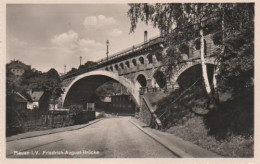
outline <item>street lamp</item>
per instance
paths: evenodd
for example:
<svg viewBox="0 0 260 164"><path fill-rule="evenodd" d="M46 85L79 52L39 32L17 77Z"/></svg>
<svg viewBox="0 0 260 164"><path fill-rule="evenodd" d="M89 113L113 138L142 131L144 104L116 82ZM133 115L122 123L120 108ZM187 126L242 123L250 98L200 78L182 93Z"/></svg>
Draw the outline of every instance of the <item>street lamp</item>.
<svg viewBox="0 0 260 164"><path fill-rule="evenodd" d="M80 56L80 65L81 67L82 56Z"/></svg>
<svg viewBox="0 0 260 164"><path fill-rule="evenodd" d="M109 41L107 40L106 44L107 42L107 61L108 59L108 52L109 54L108 49L109 45Z"/></svg>

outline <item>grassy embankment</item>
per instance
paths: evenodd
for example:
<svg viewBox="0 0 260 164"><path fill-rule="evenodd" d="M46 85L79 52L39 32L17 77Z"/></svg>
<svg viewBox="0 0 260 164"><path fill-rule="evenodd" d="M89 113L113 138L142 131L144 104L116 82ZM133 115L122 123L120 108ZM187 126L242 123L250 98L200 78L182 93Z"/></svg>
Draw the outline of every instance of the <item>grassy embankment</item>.
<svg viewBox="0 0 260 164"><path fill-rule="evenodd" d="M254 126L254 113L253 90L249 89L248 91L244 92L243 97L235 97L229 94L220 94L221 102L218 110L214 111L207 111L207 100L205 90L202 85L197 85L181 96L177 102L171 103L184 91L176 91L158 101L157 106L157 113L163 122L166 132L171 133L183 139L191 142L225 157L253 157L254 137L253 138ZM147 95L148 98L152 99L152 102L156 102L154 95Z"/></svg>

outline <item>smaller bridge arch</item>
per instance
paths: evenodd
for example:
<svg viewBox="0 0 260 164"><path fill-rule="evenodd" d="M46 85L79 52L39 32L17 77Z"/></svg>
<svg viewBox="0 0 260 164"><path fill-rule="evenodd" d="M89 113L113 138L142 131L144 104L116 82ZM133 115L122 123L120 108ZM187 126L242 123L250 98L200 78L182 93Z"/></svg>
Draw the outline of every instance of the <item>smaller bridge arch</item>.
<svg viewBox="0 0 260 164"><path fill-rule="evenodd" d="M183 72L192 67L199 64L201 65L201 61L200 59L195 61L189 62L187 62L183 64L179 65L179 67L175 70L174 71L174 76L173 76L171 81L173 85L174 84L176 83L178 78ZM215 65L215 58L205 58L205 64L214 65Z"/></svg>
<svg viewBox="0 0 260 164"><path fill-rule="evenodd" d="M115 64L114 67L117 72L118 70L118 64Z"/></svg>
<svg viewBox="0 0 260 164"><path fill-rule="evenodd" d="M130 68L130 62L128 61L126 61L125 64L127 67L128 68Z"/></svg>
<svg viewBox="0 0 260 164"><path fill-rule="evenodd" d="M110 66L110 71L114 72L113 71L113 66Z"/></svg>
<svg viewBox="0 0 260 164"><path fill-rule="evenodd" d="M147 80L143 74L141 74L137 76L136 82L140 84L140 87L146 87L147 85Z"/></svg>
<svg viewBox="0 0 260 164"><path fill-rule="evenodd" d="M151 85L155 85L153 86L157 85L161 88L164 88L167 83L166 76L163 71L159 70L161 69L156 69L153 73L151 78L154 84Z"/></svg>
<svg viewBox="0 0 260 164"><path fill-rule="evenodd" d="M124 69L124 64L122 63L120 63L120 68L123 69Z"/></svg>
<svg viewBox="0 0 260 164"><path fill-rule="evenodd" d="M135 83L138 87L138 88L142 87L146 87L147 85L147 81L149 78L147 74L143 73L137 73L134 78Z"/></svg>
<svg viewBox="0 0 260 164"><path fill-rule="evenodd" d="M132 59L132 62L134 66L138 66L137 65L136 59Z"/></svg>
<svg viewBox="0 0 260 164"><path fill-rule="evenodd" d="M144 57L142 56L138 58L139 62L143 65L144 65Z"/></svg>
<svg viewBox="0 0 260 164"><path fill-rule="evenodd" d="M146 57L148 61L149 64L153 63L153 56L150 52Z"/></svg>

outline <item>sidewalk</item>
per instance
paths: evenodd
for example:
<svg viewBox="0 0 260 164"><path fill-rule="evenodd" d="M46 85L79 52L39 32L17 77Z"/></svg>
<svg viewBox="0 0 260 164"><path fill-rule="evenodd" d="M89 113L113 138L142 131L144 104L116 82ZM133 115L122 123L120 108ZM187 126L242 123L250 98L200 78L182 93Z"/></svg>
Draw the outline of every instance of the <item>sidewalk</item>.
<svg viewBox="0 0 260 164"><path fill-rule="evenodd" d="M214 153L198 146L188 141L183 140L175 135L160 131L153 129L152 129L145 124L136 119L132 117L131 116L131 120L128 120L132 123L138 128L151 137L174 154L182 158L191 158L195 157L200 158L220 158L221 156Z"/></svg>
<svg viewBox="0 0 260 164"><path fill-rule="evenodd" d="M70 126L66 127L51 129L38 131L34 131L30 132L22 133L8 137L6 138L6 142L15 141L13 140L18 140L22 139L35 137L40 136L51 134L58 133L66 131L70 131L77 130L83 128L100 121L103 119L101 118L102 119L98 119L88 122L87 124L79 125Z"/></svg>

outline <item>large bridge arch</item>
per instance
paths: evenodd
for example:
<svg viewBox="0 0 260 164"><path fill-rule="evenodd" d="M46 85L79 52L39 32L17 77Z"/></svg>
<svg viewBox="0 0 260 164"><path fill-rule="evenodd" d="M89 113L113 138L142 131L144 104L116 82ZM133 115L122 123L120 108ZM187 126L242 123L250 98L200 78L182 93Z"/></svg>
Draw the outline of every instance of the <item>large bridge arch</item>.
<svg viewBox="0 0 260 164"><path fill-rule="evenodd" d="M124 77L120 76L118 76L118 74L111 72L100 70L96 70L98 71L92 71L78 76L71 82L69 86L65 88L65 92L62 97L63 102L63 106L64 108L68 107L69 103L65 103L69 101L68 98L70 94L74 92L75 94L75 91L71 91L81 83L83 84L83 85L80 86L84 86L84 84L84 83L89 81L88 78L93 80L93 78L96 79L106 78L103 80L111 79L116 81L123 85L125 87L126 87L133 97L135 102L138 106L140 105L139 98L139 88L133 83L128 79ZM93 82L98 85L98 82L96 81ZM79 91L84 92L84 91L79 89ZM95 87L92 89L95 90Z"/></svg>

